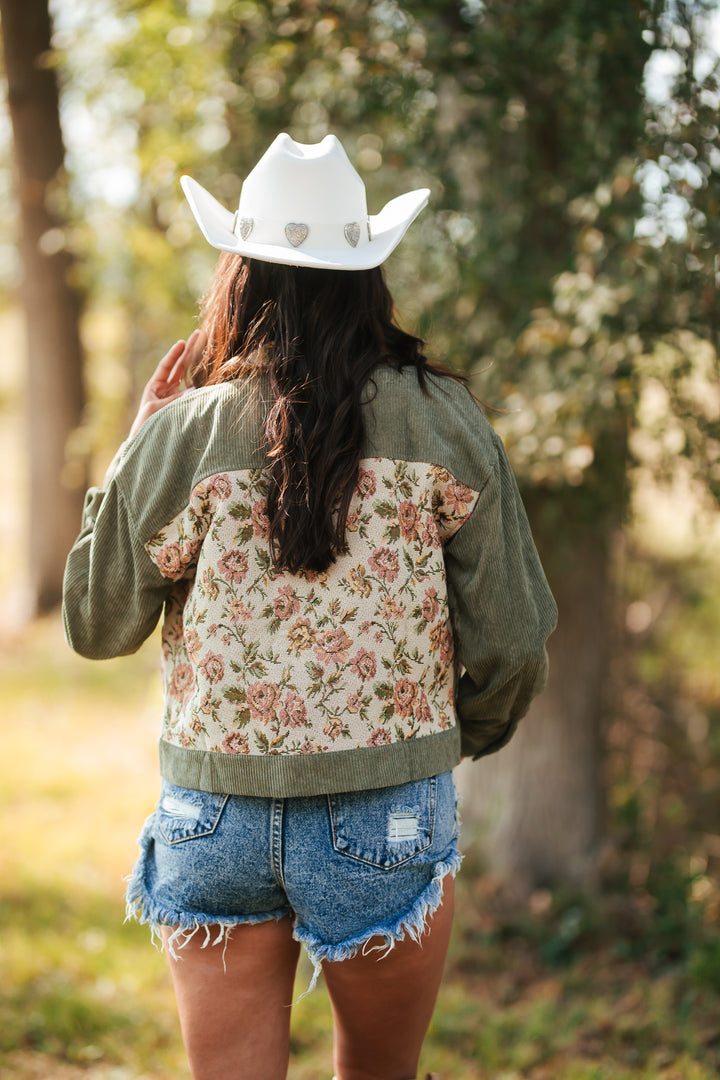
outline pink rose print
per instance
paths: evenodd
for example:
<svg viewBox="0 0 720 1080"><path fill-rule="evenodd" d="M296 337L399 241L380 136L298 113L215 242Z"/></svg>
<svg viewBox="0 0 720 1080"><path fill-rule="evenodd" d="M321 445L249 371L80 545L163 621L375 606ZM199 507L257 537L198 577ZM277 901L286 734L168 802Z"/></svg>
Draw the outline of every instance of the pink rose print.
<svg viewBox="0 0 720 1080"><path fill-rule="evenodd" d="M474 495L473 490L457 481L453 481L445 489L443 502L447 510L458 516L467 514L468 508L467 504L473 501Z"/></svg>
<svg viewBox="0 0 720 1080"><path fill-rule="evenodd" d="M357 532L360 524L359 514L355 511L351 511L348 515L346 521L346 526L349 532Z"/></svg>
<svg viewBox="0 0 720 1080"><path fill-rule="evenodd" d="M432 586L426 589L421 608L423 618L429 623L434 621L437 617L439 613L439 604L437 598L437 593L435 588Z"/></svg>
<svg viewBox="0 0 720 1080"><path fill-rule="evenodd" d="M204 729L204 725L201 719L197 714L193 714L189 724L190 729L194 732L199 735L203 733Z"/></svg>
<svg viewBox="0 0 720 1080"><path fill-rule="evenodd" d="M351 660L351 667L354 674L363 681L376 676L377 666L375 655L361 647L357 653Z"/></svg>
<svg viewBox="0 0 720 1080"><path fill-rule="evenodd" d="M199 669L208 681L212 683L221 681L225 673L225 667L223 659L219 654L215 654L208 652L199 666Z"/></svg>
<svg viewBox="0 0 720 1080"><path fill-rule="evenodd" d="M338 717L331 717L327 722L323 730L326 735L333 741L343 734L343 725L342 720Z"/></svg>
<svg viewBox="0 0 720 1080"><path fill-rule="evenodd" d="M296 620L292 627L287 631L288 647L290 651L297 653L309 649L314 643L316 639L316 633L315 629L311 627L309 619L305 618L301 618Z"/></svg>
<svg viewBox="0 0 720 1080"><path fill-rule="evenodd" d="M307 725L307 713L305 704L303 700L298 694L293 691L289 691L281 708L280 707L279 717L281 721L285 726L295 728Z"/></svg>
<svg viewBox="0 0 720 1080"><path fill-rule="evenodd" d="M361 596L368 597L372 590L372 585L365 575L366 571L364 565L360 564L358 566L351 569L348 576L350 584L351 591Z"/></svg>
<svg viewBox="0 0 720 1080"><path fill-rule="evenodd" d="M213 570L210 567L203 572L200 581L200 588L203 593L208 599L213 600L217 599L219 592L219 585Z"/></svg>
<svg viewBox="0 0 720 1080"><path fill-rule="evenodd" d="M222 746L225 751L229 753L236 753L249 754L250 751L246 736L238 731L232 731L226 735L222 742Z"/></svg>
<svg viewBox="0 0 720 1080"><path fill-rule="evenodd" d="M273 603L273 611L274 615L282 620L286 620L297 614L300 609L300 603L295 594L293 587L289 583L287 585L280 587L278 596Z"/></svg>
<svg viewBox="0 0 720 1080"><path fill-rule="evenodd" d="M437 548L441 547L441 542L436 523L432 514L427 514L425 520L425 524L420 535L423 543L427 546Z"/></svg>
<svg viewBox="0 0 720 1080"><path fill-rule="evenodd" d="M190 627L185 630L185 648L191 660L196 660L201 648L201 641L196 629L194 627Z"/></svg>
<svg viewBox="0 0 720 1080"><path fill-rule="evenodd" d="M246 691L246 697L252 718L267 723L274 719L276 714L276 705L280 697L280 690L277 685L267 680L263 680L249 685Z"/></svg>
<svg viewBox="0 0 720 1080"><path fill-rule="evenodd" d="M385 546L375 550L372 555L368 558L368 563L372 570L382 579L386 581L393 581L397 578L399 571L399 565L397 556L389 547Z"/></svg>
<svg viewBox="0 0 720 1080"><path fill-rule="evenodd" d="M400 531L404 539L408 541L413 541L417 539L420 520L420 513L417 507L410 500L399 503L398 512Z"/></svg>
<svg viewBox="0 0 720 1080"><path fill-rule="evenodd" d="M320 753L328 750L328 745L323 745L318 741L313 742L307 739L300 747L300 752L304 754Z"/></svg>
<svg viewBox="0 0 720 1080"><path fill-rule="evenodd" d="M384 727L378 727L373 732L366 742L366 746L377 746L386 744L391 742L391 738L389 730Z"/></svg>
<svg viewBox="0 0 720 1080"><path fill-rule="evenodd" d="M348 711L352 714L357 714L362 706L362 699L359 692L355 692L347 695L347 705Z"/></svg>
<svg viewBox="0 0 720 1080"><path fill-rule="evenodd" d="M266 539L269 537L269 518L267 514L267 505L264 499L254 503L252 508L251 517L254 535Z"/></svg>
<svg viewBox="0 0 720 1080"><path fill-rule="evenodd" d="M164 545L157 553L156 562L159 569L163 576L172 579L180 577L184 571L187 564L181 545L175 542Z"/></svg>
<svg viewBox="0 0 720 1080"><path fill-rule="evenodd" d="M395 710L403 717L410 715L413 710L413 706L418 693L418 685L406 677L404 677L395 682L393 695Z"/></svg>
<svg viewBox="0 0 720 1080"><path fill-rule="evenodd" d="M405 613L405 606L399 604L392 598L386 596L381 609L380 616L383 620L388 621L398 620L402 619Z"/></svg>
<svg viewBox="0 0 720 1080"><path fill-rule="evenodd" d="M440 642L440 657L441 661L448 664L452 662L454 653L453 640L452 634L449 628L446 627Z"/></svg>
<svg viewBox="0 0 720 1080"><path fill-rule="evenodd" d="M310 569L299 571L309 583L317 583L324 588L327 583L327 571L319 571Z"/></svg>
<svg viewBox="0 0 720 1080"><path fill-rule="evenodd" d="M248 569L248 562L247 555L238 549L232 549L222 556L218 563L218 567L223 576L230 582L241 583L247 575Z"/></svg>
<svg viewBox="0 0 720 1080"><path fill-rule="evenodd" d="M201 699L199 707L200 711L206 715L211 715L213 710L214 704L211 694L205 693Z"/></svg>
<svg viewBox="0 0 720 1080"><path fill-rule="evenodd" d="M425 691L421 691L419 703L415 707L415 716L419 723L424 724L432 722L432 714Z"/></svg>
<svg viewBox="0 0 720 1080"><path fill-rule="evenodd" d="M180 664L175 667L169 687L169 692L171 696L178 700L182 700L192 689L194 684L194 677L192 667L188 664Z"/></svg>
<svg viewBox="0 0 720 1080"><path fill-rule="evenodd" d="M377 485L375 474L371 471L360 468L359 471L355 489L355 493L362 499L375 494Z"/></svg>
<svg viewBox="0 0 720 1080"><path fill-rule="evenodd" d="M228 498L232 492L232 484L227 474L220 474L210 478L208 482L208 493L213 494L219 499L224 500Z"/></svg>
<svg viewBox="0 0 720 1080"><path fill-rule="evenodd" d="M227 613L229 619L234 624L241 620L248 621L252 618L252 611L241 601L237 598L233 597L228 604Z"/></svg>
<svg viewBox="0 0 720 1080"><path fill-rule="evenodd" d="M315 656L324 664L334 663L337 665L344 664L348 657L348 651L354 644L343 628L338 628L324 632L321 636L319 644L314 648Z"/></svg>

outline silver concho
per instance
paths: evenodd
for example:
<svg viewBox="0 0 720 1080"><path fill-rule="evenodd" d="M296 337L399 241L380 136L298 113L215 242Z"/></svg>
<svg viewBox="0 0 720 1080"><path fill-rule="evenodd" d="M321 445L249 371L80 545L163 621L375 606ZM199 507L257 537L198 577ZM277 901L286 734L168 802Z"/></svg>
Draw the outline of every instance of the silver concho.
<svg viewBox="0 0 720 1080"><path fill-rule="evenodd" d="M288 240L294 247L298 247L304 242L308 235L309 229L307 224L291 222L285 226L284 232Z"/></svg>
<svg viewBox="0 0 720 1080"><path fill-rule="evenodd" d="M250 218L243 218L239 220L239 233L242 240L247 240L253 229L254 223L254 219Z"/></svg>
<svg viewBox="0 0 720 1080"><path fill-rule="evenodd" d="M344 226L344 235L349 244L354 248L357 246L360 236L360 226L358 222L350 222Z"/></svg>

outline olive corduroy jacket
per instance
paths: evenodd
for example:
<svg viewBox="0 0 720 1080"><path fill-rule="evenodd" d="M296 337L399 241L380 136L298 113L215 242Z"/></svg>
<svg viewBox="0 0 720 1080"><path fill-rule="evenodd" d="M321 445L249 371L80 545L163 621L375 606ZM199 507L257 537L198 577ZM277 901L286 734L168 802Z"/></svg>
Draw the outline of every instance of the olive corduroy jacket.
<svg viewBox="0 0 720 1080"><path fill-rule="evenodd" d="M120 449L102 487L88 491L80 535L67 559L64 593L66 638L75 650L94 659L136 651L164 613L162 645L165 704L160 741L161 772L172 784L216 792L282 797L393 785L448 770L464 755L480 756L504 746L547 678L546 642L557 616L502 443L465 387L449 378L429 374L424 392L414 370L380 366L373 374L364 397L365 447L347 525L347 548L325 573L279 571L273 568L268 539L262 422L269 402L262 380L244 380L193 390L160 410Z"/></svg>

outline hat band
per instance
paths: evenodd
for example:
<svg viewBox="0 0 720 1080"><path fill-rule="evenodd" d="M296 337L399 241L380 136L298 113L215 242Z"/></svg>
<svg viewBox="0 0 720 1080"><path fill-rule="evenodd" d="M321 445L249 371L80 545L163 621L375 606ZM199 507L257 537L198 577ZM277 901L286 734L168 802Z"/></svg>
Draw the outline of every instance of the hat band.
<svg viewBox="0 0 720 1080"><path fill-rule="evenodd" d="M321 224L290 220L283 221L264 218L250 217L238 210L235 215L233 233L242 240L256 244L298 248L303 247L315 250L342 250L365 246L371 240L370 225L367 218L341 223L325 223Z"/></svg>

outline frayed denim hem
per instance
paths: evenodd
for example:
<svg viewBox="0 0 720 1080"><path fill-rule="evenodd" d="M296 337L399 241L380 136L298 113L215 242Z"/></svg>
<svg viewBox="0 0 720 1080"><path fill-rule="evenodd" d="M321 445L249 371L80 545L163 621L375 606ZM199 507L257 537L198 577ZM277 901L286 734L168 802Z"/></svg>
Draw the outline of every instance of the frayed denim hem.
<svg viewBox="0 0 720 1080"><path fill-rule="evenodd" d="M148 821L138 841L141 853L133 872L127 879L125 922L133 920L150 927L152 941L155 946L168 953L175 960L181 959L177 953L191 941L199 931L204 931L205 939L200 948L222 944L226 946L229 935L233 928L240 925L251 925L273 920L277 921L293 914L289 907L265 913L228 917L182 912L174 909L161 907L152 899L145 885L144 874L149 844L151 839ZM160 931L163 926L176 928L164 943Z"/></svg>
<svg viewBox="0 0 720 1080"><path fill-rule="evenodd" d="M335 962L352 958L360 951L365 955L375 951L379 952L378 960L383 959L395 946L407 936L418 943L428 928L426 924L439 907L442 901L444 878L449 874L454 878L463 860L455 842L442 860L435 863L432 880L412 905L408 908L389 925L384 923L378 924L347 940L336 944L326 944L313 933L296 925L292 936L303 945L313 966L313 974L309 987L300 997L305 996L314 990L321 972L323 962ZM373 937L384 936L385 943L366 948Z"/></svg>

